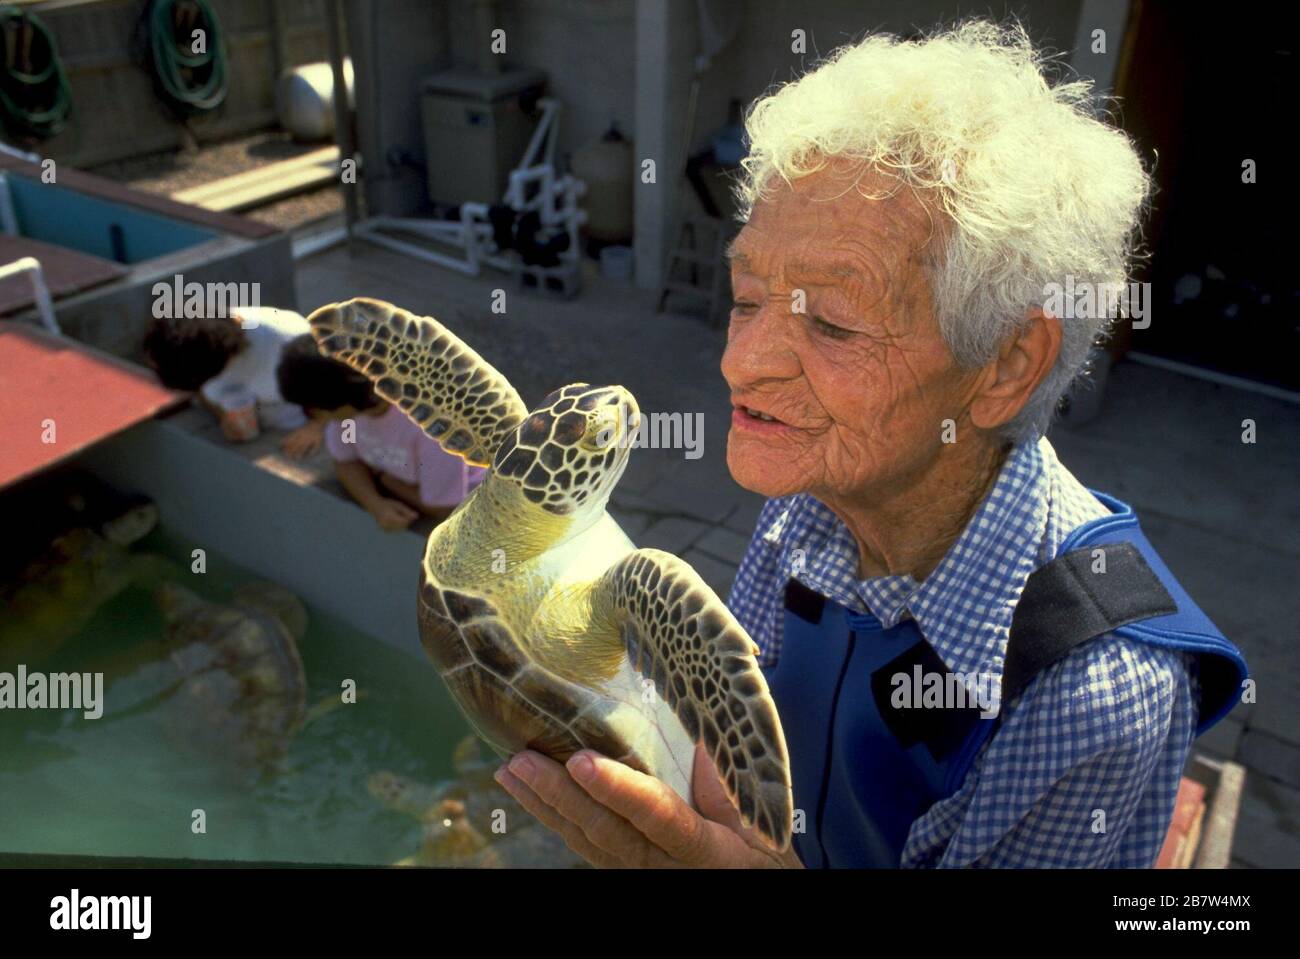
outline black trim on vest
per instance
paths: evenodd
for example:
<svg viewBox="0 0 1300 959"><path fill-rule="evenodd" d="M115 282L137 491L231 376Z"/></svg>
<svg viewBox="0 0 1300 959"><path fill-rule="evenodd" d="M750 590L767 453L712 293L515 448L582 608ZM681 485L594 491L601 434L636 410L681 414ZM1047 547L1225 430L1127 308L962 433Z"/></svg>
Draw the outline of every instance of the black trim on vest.
<svg viewBox="0 0 1300 959"><path fill-rule="evenodd" d="M1032 573L1014 610L1002 680L1001 705L1007 705L1029 685L1032 680L1082 644L1126 624L1178 611L1174 600L1133 543L1123 542L1085 547L1060 555ZM1093 572L1094 553L1104 552L1104 572Z"/></svg>
<svg viewBox="0 0 1300 959"><path fill-rule="evenodd" d="M950 670L928 641L922 640L876 670L871 677L871 688L877 709L886 726L903 748L908 748L919 742L923 743L937 762L954 753L965 743L981 716L981 708L975 705L962 708L916 708L916 701L923 697L923 689L912 688L913 695L902 707L894 708L893 699L895 689L894 676L904 676L915 687L915 671L918 666L926 683L932 675L941 678L940 694L946 697L946 690L952 686L949 680Z"/></svg>
<svg viewBox="0 0 1300 959"><path fill-rule="evenodd" d="M808 623L815 625L820 623L827 598L819 594L792 578L787 581L783 607Z"/></svg>

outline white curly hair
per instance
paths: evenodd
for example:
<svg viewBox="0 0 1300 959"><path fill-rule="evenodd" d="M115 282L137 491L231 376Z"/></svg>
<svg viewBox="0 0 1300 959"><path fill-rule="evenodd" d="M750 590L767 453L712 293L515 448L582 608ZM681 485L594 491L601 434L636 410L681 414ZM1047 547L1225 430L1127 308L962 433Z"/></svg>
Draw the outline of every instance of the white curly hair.
<svg viewBox="0 0 1300 959"><path fill-rule="evenodd" d="M838 49L812 71L753 102L745 119L750 148L735 192L744 222L778 175L788 183L825 167L830 159L855 161L912 188L946 222L927 251L929 279L939 327L957 362L968 369L987 364L1035 307L1043 308L1049 283L1123 284L1127 280L1138 224L1151 190L1148 174L1127 135L1095 117L1092 83L1087 80L1050 84L1043 69L1048 59L1035 50L1023 28L974 19L909 42L884 33ZM1002 431L1011 440L1029 439L1046 431L1059 401L1086 365L1092 347L1108 329L1110 317L1062 318L1063 339L1056 364L1019 414Z"/></svg>

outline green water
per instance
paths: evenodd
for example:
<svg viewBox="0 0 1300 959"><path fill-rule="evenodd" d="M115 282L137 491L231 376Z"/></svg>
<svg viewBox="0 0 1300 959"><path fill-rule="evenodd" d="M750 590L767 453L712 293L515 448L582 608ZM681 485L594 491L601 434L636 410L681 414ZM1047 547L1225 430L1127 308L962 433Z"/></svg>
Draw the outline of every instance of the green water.
<svg viewBox="0 0 1300 959"><path fill-rule="evenodd" d="M421 826L408 816L381 807L365 788L368 776L385 769L418 781L431 782L451 776L451 751L468 730L412 636L408 653L365 635L310 607L310 626L299 647L307 675L309 707L328 698L339 702L342 681L352 679L362 695L355 704L341 705L307 725L296 735L285 757L267 772L238 774L216 749L197 752L171 736L165 699L150 700L162 666L144 664L104 690L103 717L91 720L74 710L0 710L0 852L370 864L389 864L416 851ZM134 585L100 608L91 623L40 669L79 671L103 656L135 648L162 635L164 623L148 588ZM256 578L208 552L206 574L194 575L180 564L181 582L201 595L224 602L237 584ZM191 546L157 530L135 548L185 559ZM192 828L194 810L204 810L207 831L197 835Z"/></svg>

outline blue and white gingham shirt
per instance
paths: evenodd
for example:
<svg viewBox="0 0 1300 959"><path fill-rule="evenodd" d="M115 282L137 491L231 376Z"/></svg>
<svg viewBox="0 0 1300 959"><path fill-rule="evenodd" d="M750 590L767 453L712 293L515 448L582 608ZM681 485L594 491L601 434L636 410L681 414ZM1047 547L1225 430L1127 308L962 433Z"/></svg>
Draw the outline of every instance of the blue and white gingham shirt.
<svg viewBox="0 0 1300 959"><path fill-rule="evenodd" d="M1199 694L1194 659L1183 653L1109 635L1089 642L1041 674L1012 702L1001 704L1004 723L977 758L958 792L936 804L912 824L902 855L903 867L1149 867L1155 862L1170 821L1180 777L1195 730ZM990 493L937 568L922 583L904 574L857 580L858 551L851 533L829 508L806 493L767 501L737 575L728 605L761 648L764 667L777 662L782 642L784 586L790 577L855 611L873 613L887 629L909 615L952 672L987 677L995 690L1000 682L1013 611L1030 572L1053 558L1067 535L1081 523L1110 513L1061 464L1046 438L1012 448Z"/></svg>

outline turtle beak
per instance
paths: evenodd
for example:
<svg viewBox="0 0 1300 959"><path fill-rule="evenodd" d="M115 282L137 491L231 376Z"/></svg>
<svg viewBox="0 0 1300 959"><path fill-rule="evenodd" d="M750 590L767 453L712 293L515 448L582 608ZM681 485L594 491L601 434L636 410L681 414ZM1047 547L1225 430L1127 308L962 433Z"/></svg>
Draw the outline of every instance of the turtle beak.
<svg viewBox="0 0 1300 959"><path fill-rule="evenodd" d="M641 424L641 413L635 399L630 392L623 390L623 400L620 407L621 421L624 426L627 436L631 436L637 433Z"/></svg>

